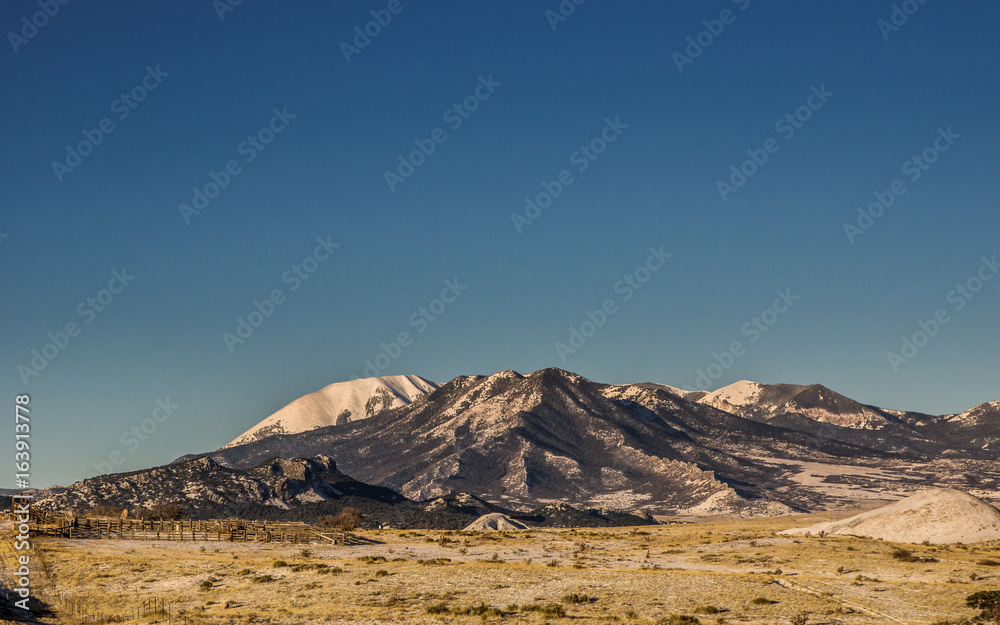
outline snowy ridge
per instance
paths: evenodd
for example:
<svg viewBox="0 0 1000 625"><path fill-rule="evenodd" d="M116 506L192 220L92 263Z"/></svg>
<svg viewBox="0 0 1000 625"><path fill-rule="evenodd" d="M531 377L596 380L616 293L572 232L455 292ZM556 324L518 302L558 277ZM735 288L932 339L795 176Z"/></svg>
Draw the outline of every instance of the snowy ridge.
<svg viewBox="0 0 1000 625"><path fill-rule="evenodd" d="M703 403L721 408L724 405L740 407L756 402L765 386L760 383L746 380L742 380L710 393L700 400Z"/></svg>
<svg viewBox="0 0 1000 625"><path fill-rule="evenodd" d="M384 410L407 405L437 389L438 384L414 375L367 378L331 384L320 390L297 399L255 425L228 444L223 448L254 442L273 435L300 433L322 427L342 424L370 417Z"/></svg>
<svg viewBox="0 0 1000 625"><path fill-rule="evenodd" d="M993 417L994 425L998 425L997 420L997 415L1000 414L1000 401L991 401L975 406L964 412L954 415L948 416L948 421L966 424L979 424Z"/></svg>
<svg viewBox="0 0 1000 625"><path fill-rule="evenodd" d="M768 421L781 415L796 414L820 423L825 423L852 429L881 430L899 418L880 409L866 406L817 384L806 386L786 384L769 385L743 380L717 390L697 400L701 403L755 420Z"/></svg>

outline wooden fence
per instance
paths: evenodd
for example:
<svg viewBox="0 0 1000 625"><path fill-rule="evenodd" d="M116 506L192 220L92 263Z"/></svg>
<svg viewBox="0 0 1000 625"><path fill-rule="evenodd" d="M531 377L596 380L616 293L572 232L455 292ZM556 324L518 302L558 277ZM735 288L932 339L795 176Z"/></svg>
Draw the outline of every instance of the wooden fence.
<svg viewBox="0 0 1000 625"><path fill-rule="evenodd" d="M364 544L371 542L349 534L345 531L327 530L301 522L271 522L236 519L216 520L152 520L112 518L96 518L65 516L50 514L44 518L33 522L28 526L32 534L55 536L74 539L110 539L192 541L312 543L338 544L343 545Z"/></svg>
<svg viewBox="0 0 1000 625"><path fill-rule="evenodd" d="M188 623L187 615L180 615L172 602L153 596L137 597L134 602L125 601L123 605L109 605L105 602L65 598L57 595L58 612L62 615L71 617L86 624L100 625L138 621L149 619L170 624L175 623L179 625Z"/></svg>

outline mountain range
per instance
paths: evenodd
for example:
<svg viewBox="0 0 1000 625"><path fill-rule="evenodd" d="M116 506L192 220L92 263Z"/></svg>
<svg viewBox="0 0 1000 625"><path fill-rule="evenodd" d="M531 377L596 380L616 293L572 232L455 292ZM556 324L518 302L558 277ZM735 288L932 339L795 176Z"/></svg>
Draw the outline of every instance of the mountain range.
<svg viewBox="0 0 1000 625"><path fill-rule="evenodd" d="M520 508L561 500L574 505L647 509L658 513L682 511L703 504L712 496L722 512L812 510L878 497L895 487L899 494L928 483L976 489L997 484L990 461L999 437L1000 401L983 404L958 415L936 416L867 406L819 385L762 384L744 380L712 392L688 391L654 383L604 385L556 368L525 375L505 370L489 376L461 376L406 405L342 425L263 439L208 454L222 465L245 468L268 457L330 454L346 472L364 481L389 487L417 500L463 490Z"/></svg>
<svg viewBox="0 0 1000 625"><path fill-rule="evenodd" d="M182 456L177 466L210 462L184 479L211 483L205 473L242 475L243 483L214 489L180 485L160 488L157 497L186 500L194 508L209 510L203 499L243 497L265 506L294 508L340 497L321 486L289 485L284 490L251 472L282 462L304 462L316 476L330 473L309 463L329 463L364 486L399 495L399 504L432 501L466 492L505 510L525 512L555 503L590 510L637 510L655 514L770 515L844 507L899 498L925 487L958 487L988 499L995 497L1000 473L994 460L1000 435L1000 401L982 404L960 414L938 416L867 406L820 385L762 384L743 380L712 392L688 391L656 383L614 385L597 383L553 367L524 375L508 370L485 376L460 376L441 386L414 375L372 378L334 384L290 403L217 451ZM121 500L123 477L105 476L91 480L82 501ZM146 484L164 484L171 466L121 475ZM77 483L60 495L67 502L85 483ZM248 483L255 480L264 485L253 492Z"/></svg>

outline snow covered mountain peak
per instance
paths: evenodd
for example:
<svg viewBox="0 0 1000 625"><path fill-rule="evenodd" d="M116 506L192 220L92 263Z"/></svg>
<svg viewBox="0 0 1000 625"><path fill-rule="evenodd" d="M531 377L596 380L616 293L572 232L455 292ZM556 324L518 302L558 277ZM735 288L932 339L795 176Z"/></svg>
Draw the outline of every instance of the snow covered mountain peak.
<svg viewBox="0 0 1000 625"><path fill-rule="evenodd" d="M753 403L757 401L764 387L761 383L745 380L741 380L710 393L701 399L701 403L707 404L720 407L724 404L731 406L743 406Z"/></svg>
<svg viewBox="0 0 1000 625"><path fill-rule="evenodd" d="M299 433L326 426L343 424L370 417L385 410L407 405L437 389L440 385L415 375L402 375L367 378L331 384L318 391L298 398L258 423L224 447L230 447L253 442L272 435Z"/></svg>

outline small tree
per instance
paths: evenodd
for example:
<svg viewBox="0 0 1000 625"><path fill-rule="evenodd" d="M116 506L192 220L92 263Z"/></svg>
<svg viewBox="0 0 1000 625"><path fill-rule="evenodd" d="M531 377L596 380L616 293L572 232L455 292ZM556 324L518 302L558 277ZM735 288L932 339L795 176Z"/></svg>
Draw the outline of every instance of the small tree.
<svg viewBox="0 0 1000 625"><path fill-rule="evenodd" d="M346 507L337 515L330 520L331 524L336 527L346 531L350 531L355 529L360 524L364 517L360 511L352 507Z"/></svg>
<svg viewBox="0 0 1000 625"><path fill-rule="evenodd" d="M110 505L99 505L92 508L86 512L86 516L91 517L120 517L124 509Z"/></svg>
<svg viewBox="0 0 1000 625"><path fill-rule="evenodd" d="M966 602L969 607L983 610L979 617L982 620L991 620L995 623L1000 624L1000 590L991 590L987 591L980 591L970 595L966 598Z"/></svg>
<svg viewBox="0 0 1000 625"><path fill-rule="evenodd" d="M137 510L137 516L145 520L157 519L160 520L178 520L184 517L184 509L180 506L176 504L157 502L146 508Z"/></svg>

